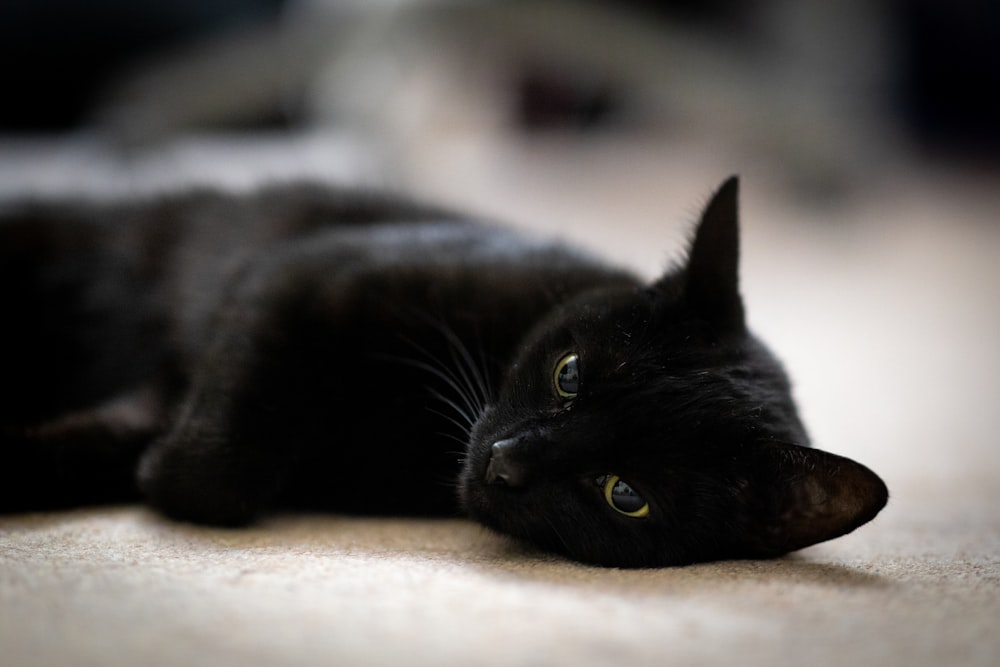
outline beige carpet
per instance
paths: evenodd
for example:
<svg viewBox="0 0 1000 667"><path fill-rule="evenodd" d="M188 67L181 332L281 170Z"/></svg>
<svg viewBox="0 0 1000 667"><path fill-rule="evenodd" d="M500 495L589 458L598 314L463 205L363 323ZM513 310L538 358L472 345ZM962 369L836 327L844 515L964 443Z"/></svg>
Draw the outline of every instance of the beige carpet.
<svg viewBox="0 0 1000 667"><path fill-rule="evenodd" d="M731 562L652 571L598 570L526 553L468 523L330 518L280 518L253 530L231 532L172 525L137 509L93 511L3 521L0 643L8 665L177 665L200 664L470 665L733 664L774 665L995 665L998 654L1000 520L974 498L950 499L947 509L897 503L877 524L837 543L772 562Z"/></svg>
<svg viewBox="0 0 1000 667"><path fill-rule="evenodd" d="M769 562L727 562L648 572L588 568L525 550L466 522L279 516L251 530L223 531L173 524L135 507L0 518L0 665L15 667L34 665L886 665L1000 665L1000 447L997 442L1000 365L1000 234L997 177L918 168L892 174L830 208L798 203L749 160L638 150L626 154L600 148L539 154L510 147L476 172L458 159L407 183L420 191L522 221L530 227L562 233L652 275L676 250L686 224L715 184L731 170L743 172L745 235L744 287L752 323L786 360L816 445L863 461L885 477L893 496L875 522L842 539ZM125 168L80 148L15 145L0 161L2 193L79 184L99 189L125 172L190 174L195 163L207 172L202 153L170 153ZM234 153L212 149L236 181L248 162L244 148ZM271 146L260 150L270 167L283 164ZM337 170L324 163L310 166L328 177Z"/></svg>

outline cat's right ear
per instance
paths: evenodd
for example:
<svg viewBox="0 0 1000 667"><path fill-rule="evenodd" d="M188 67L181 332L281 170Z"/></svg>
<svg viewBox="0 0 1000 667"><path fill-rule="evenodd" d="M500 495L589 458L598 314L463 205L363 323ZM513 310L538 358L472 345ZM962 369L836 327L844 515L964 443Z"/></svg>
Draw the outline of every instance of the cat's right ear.
<svg viewBox="0 0 1000 667"><path fill-rule="evenodd" d="M739 291L739 212L738 207L739 181L737 176L732 176L720 186L704 210L689 252L683 291L684 300L691 308L720 328L729 330L742 327L744 322L743 306Z"/></svg>
<svg viewBox="0 0 1000 667"><path fill-rule="evenodd" d="M687 307L721 331L741 330L744 326L744 311L739 289L739 213L738 208L739 178L733 175L720 186L704 209L689 250L686 265L680 275L680 299ZM669 273L661 282L661 288L664 282L675 279Z"/></svg>

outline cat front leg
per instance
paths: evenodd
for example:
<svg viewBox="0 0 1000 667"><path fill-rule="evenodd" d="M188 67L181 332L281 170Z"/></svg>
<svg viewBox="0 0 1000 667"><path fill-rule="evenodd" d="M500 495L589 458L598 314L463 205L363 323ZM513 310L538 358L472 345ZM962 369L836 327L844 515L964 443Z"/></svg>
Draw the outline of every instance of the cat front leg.
<svg viewBox="0 0 1000 667"><path fill-rule="evenodd" d="M171 517L203 523L235 526L251 521L271 502L280 487L290 455L274 437L268 421L269 403L257 396L262 351L251 313L243 312L229 317L218 330L214 341L195 373L190 390L182 401L167 432L153 443L140 462L137 476L140 489L152 505Z"/></svg>
<svg viewBox="0 0 1000 667"><path fill-rule="evenodd" d="M311 350L312 341L327 341L329 328L336 326L335 303L323 311L325 317L316 317L308 307L321 283L328 287L337 278L302 261L293 253L286 256L279 251L246 268L235 281L213 324L214 333L192 372L191 385L165 435L156 441L142 458L138 471L139 487L152 505L173 518L217 525L242 525L274 506L307 448L316 443L315 400L321 392L313 379L323 362L323 349Z"/></svg>

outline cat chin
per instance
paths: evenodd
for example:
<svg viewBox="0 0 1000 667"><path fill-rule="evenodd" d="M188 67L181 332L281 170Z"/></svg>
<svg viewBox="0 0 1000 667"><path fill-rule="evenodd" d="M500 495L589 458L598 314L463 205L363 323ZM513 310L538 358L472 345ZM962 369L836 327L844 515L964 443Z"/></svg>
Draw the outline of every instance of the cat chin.
<svg viewBox="0 0 1000 667"><path fill-rule="evenodd" d="M525 535L521 535L512 530L496 513L497 499L490 499L491 492L488 486L476 479L469 479L464 470L460 480L458 492L459 502L464 514L477 523L494 532L521 540L531 540Z"/></svg>

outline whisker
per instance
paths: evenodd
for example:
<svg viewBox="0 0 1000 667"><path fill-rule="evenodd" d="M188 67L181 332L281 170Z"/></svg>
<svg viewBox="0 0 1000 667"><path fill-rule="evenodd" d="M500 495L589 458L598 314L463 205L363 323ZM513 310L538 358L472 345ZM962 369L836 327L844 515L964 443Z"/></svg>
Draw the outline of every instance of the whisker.
<svg viewBox="0 0 1000 667"><path fill-rule="evenodd" d="M478 412L482 412L482 405L476 400L477 394L469 384L468 379L463 372L459 377L452 368L445 364L423 346L405 336L401 336L401 339L423 355L430 362L436 365L439 377L446 375L449 380L449 384L461 397L467 404ZM453 363L458 363L453 356Z"/></svg>
<svg viewBox="0 0 1000 667"><path fill-rule="evenodd" d="M568 543L559 531L550 517L542 513L542 515L553 533L562 545L567 555L571 554L572 552Z"/></svg>
<svg viewBox="0 0 1000 667"><path fill-rule="evenodd" d="M455 456L460 465L464 463L464 459L466 452L464 448L467 446L467 442L453 433L443 431L439 431L434 433L436 435L457 442L463 446L463 450L448 450L444 452L445 454Z"/></svg>
<svg viewBox="0 0 1000 667"><path fill-rule="evenodd" d="M483 378L485 380L484 389L484 393L487 403L492 402L493 396L493 380L489 362L483 346L482 339L480 336L477 340L477 346Z"/></svg>
<svg viewBox="0 0 1000 667"><path fill-rule="evenodd" d="M426 372L438 378L450 388L457 393L464 403L473 408L475 407L472 403L466 389L461 385L460 381L445 370L434 366L429 363L407 358L399 357L395 357L395 361ZM467 416L466 412L462 410L463 415Z"/></svg>
<svg viewBox="0 0 1000 667"><path fill-rule="evenodd" d="M435 398L452 408L466 423L469 428L476 422L474 416L459 404L433 389L428 389L428 392Z"/></svg>
<svg viewBox="0 0 1000 667"><path fill-rule="evenodd" d="M457 358L454 346L450 348L450 357L456 368L465 388L468 392L471 405L479 414L484 410L484 404L473 379L466 371L461 358Z"/></svg>
<svg viewBox="0 0 1000 667"><path fill-rule="evenodd" d="M488 401L487 391L488 387L479 366L475 361L464 343L455 333L452 329L442 322L439 326L439 330L446 338L453 350L452 357L463 376L467 378L471 389L475 390L476 396L479 400L480 412ZM466 374L463 367L472 375L470 379ZM454 352L459 353L460 359L455 359Z"/></svg>
<svg viewBox="0 0 1000 667"><path fill-rule="evenodd" d="M451 357L459 372L465 380L465 385L476 399L475 406L481 412L490 400L491 389L484 375L486 371L485 355L481 353L481 362L477 363L462 340L455 332L443 319L433 317L425 313L417 313L418 317L444 337L451 350ZM482 353L482 337L477 337L478 344Z"/></svg>
<svg viewBox="0 0 1000 667"><path fill-rule="evenodd" d="M443 392L431 385L426 388L428 394L447 408L441 411L428 406L428 411L455 426L465 439L450 433L442 434L462 445L463 454L468 446L468 439L472 428L491 400L492 390L488 380L489 372L485 359L482 340L477 337L479 361L469 350L467 345L443 319L434 317L424 312L415 312L415 316L443 338L447 348L446 359L441 359L422 343L402 333L397 333L397 338L418 353L416 358L385 355L383 358L420 370L437 379L447 390Z"/></svg>
<svg viewBox="0 0 1000 667"><path fill-rule="evenodd" d="M433 414L444 419L458 428L467 436L469 435L469 427L454 417L443 412L430 407L426 409Z"/></svg>

